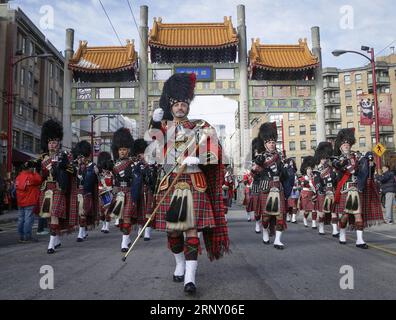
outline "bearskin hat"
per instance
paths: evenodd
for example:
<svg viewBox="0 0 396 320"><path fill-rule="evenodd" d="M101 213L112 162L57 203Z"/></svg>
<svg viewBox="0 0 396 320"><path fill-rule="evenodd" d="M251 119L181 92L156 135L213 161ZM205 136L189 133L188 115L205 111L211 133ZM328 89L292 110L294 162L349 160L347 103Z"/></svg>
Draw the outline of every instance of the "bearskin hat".
<svg viewBox="0 0 396 320"><path fill-rule="evenodd" d="M87 158L91 155L92 151L92 148L90 143L84 140L79 142L78 142L72 151L73 158L76 159L80 156L85 156L83 157Z"/></svg>
<svg viewBox="0 0 396 320"><path fill-rule="evenodd" d="M118 152L119 148L127 148L129 149L131 154L133 154L133 148L134 142L133 138L129 129L122 127L124 128L120 128L114 133L113 138L111 149L112 149L114 159L118 159L119 157Z"/></svg>
<svg viewBox="0 0 396 320"><path fill-rule="evenodd" d="M254 157L256 153L260 154L265 151L264 143L260 137L257 137L253 139L252 144L252 153L253 157Z"/></svg>
<svg viewBox="0 0 396 320"><path fill-rule="evenodd" d="M184 102L190 104L194 97L194 92L196 80L196 76L195 73L188 74L186 73L177 73L173 75L165 82L160 100L160 106L164 111L164 115L163 120L173 120L173 116L171 112L171 108L175 103L180 102Z"/></svg>
<svg viewBox="0 0 396 320"><path fill-rule="evenodd" d="M340 130L335 141L335 142L334 154L337 156L341 155L341 151L340 148L344 143L348 143L352 146L356 143L355 134L355 129L353 128L346 128Z"/></svg>
<svg viewBox="0 0 396 320"><path fill-rule="evenodd" d="M310 167L312 169L314 169L315 165L315 160L313 156L309 156L305 157L301 165L300 171L302 175L306 175L307 171L307 168Z"/></svg>
<svg viewBox="0 0 396 320"><path fill-rule="evenodd" d="M58 140L61 142L63 138L63 129L62 125L58 122L54 120L50 119L43 123L43 125L41 131L41 147L43 152L48 152L48 142L54 140Z"/></svg>
<svg viewBox="0 0 396 320"><path fill-rule="evenodd" d="M316 165L317 164L319 164L322 159L327 159L333 156L333 148L331 143L329 142L320 142L315 151L315 155L314 156Z"/></svg>
<svg viewBox="0 0 396 320"><path fill-rule="evenodd" d="M136 139L134 143L134 155L136 156L143 153L143 155L148 145L148 142L143 139Z"/></svg>
<svg viewBox="0 0 396 320"><path fill-rule="evenodd" d="M278 139L278 134L277 129L276 122L271 123L269 122L268 122L261 125L259 131L259 137L266 143L270 141L275 141L275 143Z"/></svg>
<svg viewBox="0 0 396 320"><path fill-rule="evenodd" d="M99 170L107 170L112 171L114 166L111 155L109 152L103 151L99 153L98 158L97 167L98 165Z"/></svg>

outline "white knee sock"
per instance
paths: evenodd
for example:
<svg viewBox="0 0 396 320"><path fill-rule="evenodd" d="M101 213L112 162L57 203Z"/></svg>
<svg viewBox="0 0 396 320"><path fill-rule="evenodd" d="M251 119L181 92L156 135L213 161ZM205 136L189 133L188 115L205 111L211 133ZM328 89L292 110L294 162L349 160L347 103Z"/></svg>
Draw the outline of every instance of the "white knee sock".
<svg viewBox="0 0 396 320"><path fill-rule="evenodd" d="M197 260L187 260L186 262L186 266L185 275L184 284L190 283L191 282L195 284L195 280L197 267Z"/></svg>
<svg viewBox="0 0 396 320"><path fill-rule="evenodd" d="M150 227L146 227L145 230L144 234L144 238L146 238L150 239L151 235L151 229Z"/></svg>
<svg viewBox="0 0 396 320"><path fill-rule="evenodd" d="M174 254L174 255L176 263L176 267L174 273L175 276L183 276L185 273L186 264L184 252L180 252L182 253Z"/></svg>
<svg viewBox="0 0 396 320"><path fill-rule="evenodd" d="M280 231L276 231L276 235L274 243L274 245L278 245L283 246L283 242L282 244L281 239L282 232Z"/></svg>
<svg viewBox="0 0 396 320"><path fill-rule="evenodd" d="M57 235L55 237L55 246L59 245L60 243L61 245L60 237L61 236Z"/></svg>
<svg viewBox="0 0 396 320"><path fill-rule="evenodd" d="M340 228L340 232L339 241L342 242L346 242L346 229L344 228Z"/></svg>
<svg viewBox="0 0 396 320"><path fill-rule="evenodd" d="M110 223L106 221L105 224L104 230L107 231L109 231L109 227Z"/></svg>
<svg viewBox="0 0 396 320"><path fill-rule="evenodd" d="M261 226L261 221L256 221L255 231L258 233L260 232Z"/></svg>
<svg viewBox="0 0 396 320"><path fill-rule="evenodd" d="M296 222L296 214L292 214L292 220L290 221L295 222Z"/></svg>
<svg viewBox="0 0 396 320"><path fill-rule="evenodd" d="M84 239L85 235L85 228L83 227L79 227L79 231L78 238Z"/></svg>
<svg viewBox="0 0 396 320"><path fill-rule="evenodd" d="M121 248L128 248L128 246L131 242L130 237L129 235L123 235L122 237L122 241Z"/></svg>
<svg viewBox="0 0 396 320"><path fill-rule="evenodd" d="M319 233L324 234L325 232L324 227L324 223L323 222L319 222Z"/></svg>
<svg viewBox="0 0 396 320"><path fill-rule="evenodd" d="M49 243L48 248L49 249L55 249L56 237L57 236L52 236L51 234Z"/></svg>
<svg viewBox="0 0 396 320"><path fill-rule="evenodd" d="M268 227L267 229L263 228L263 241L268 242L269 242L269 236Z"/></svg>
<svg viewBox="0 0 396 320"><path fill-rule="evenodd" d="M333 229L333 233L331 234L335 235L339 233L338 230L338 225L336 224L332 224Z"/></svg>
<svg viewBox="0 0 396 320"><path fill-rule="evenodd" d="M363 231L359 230L356 231L357 237L356 245L357 243L357 245L364 244L365 244L364 240L363 239Z"/></svg>

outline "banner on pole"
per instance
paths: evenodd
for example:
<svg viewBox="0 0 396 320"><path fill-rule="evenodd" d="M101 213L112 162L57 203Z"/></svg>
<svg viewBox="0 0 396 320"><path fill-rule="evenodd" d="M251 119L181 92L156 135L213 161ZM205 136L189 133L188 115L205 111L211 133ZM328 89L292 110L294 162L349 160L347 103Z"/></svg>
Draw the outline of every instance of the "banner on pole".
<svg viewBox="0 0 396 320"><path fill-rule="evenodd" d="M392 126L392 105L391 94L389 93L384 93L386 94L381 94L379 97L378 106L379 104L379 124L382 126Z"/></svg>
<svg viewBox="0 0 396 320"><path fill-rule="evenodd" d="M358 97L360 109L360 125L372 125L374 121L374 100L371 95L366 94L362 94L358 96Z"/></svg>

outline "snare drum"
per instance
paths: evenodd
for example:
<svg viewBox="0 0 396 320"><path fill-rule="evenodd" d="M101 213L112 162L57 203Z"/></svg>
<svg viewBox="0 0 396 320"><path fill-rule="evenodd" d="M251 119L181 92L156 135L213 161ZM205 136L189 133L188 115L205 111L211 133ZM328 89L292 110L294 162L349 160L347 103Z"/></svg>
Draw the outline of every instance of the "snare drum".
<svg viewBox="0 0 396 320"><path fill-rule="evenodd" d="M111 191L103 191L99 196L101 200L103 207L106 207L110 205L112 201L113 197Z"/></svg>

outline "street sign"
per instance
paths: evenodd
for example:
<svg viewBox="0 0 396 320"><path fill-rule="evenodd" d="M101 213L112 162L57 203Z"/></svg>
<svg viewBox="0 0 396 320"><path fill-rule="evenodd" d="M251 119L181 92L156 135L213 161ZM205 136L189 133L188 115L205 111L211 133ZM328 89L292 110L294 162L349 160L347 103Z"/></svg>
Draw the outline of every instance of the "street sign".
<svg viewBox="0 0 396 320"><path fill-rule="evenodd" d="M373 149L373 151L377 156L382 157L382 156L385 152L387 149L380 143L378 143Z"/></svg>

